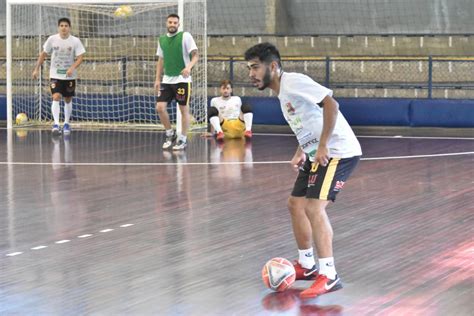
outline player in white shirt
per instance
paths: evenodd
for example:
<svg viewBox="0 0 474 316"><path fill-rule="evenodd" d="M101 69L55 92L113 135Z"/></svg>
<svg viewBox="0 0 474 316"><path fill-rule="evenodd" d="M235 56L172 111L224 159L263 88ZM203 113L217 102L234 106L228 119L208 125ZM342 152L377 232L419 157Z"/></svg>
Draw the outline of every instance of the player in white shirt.
<svg viewBox="0 0 474 316"><path fill-rule="evenodd" d="M262 43L249 48L245 53L245 58L248 63L249 76L254 86L261 90L271 88L278 96L283 114L297 138L299 145L291 161L292 165L300 169L291 194L288 200L288 205L291 215L293 230L299 251L299 258L295 263L296 279L315 280L311 287L301 292L301 298L310 298L342 288L342 283L336 272L333 255L333 230L325 209L330 201L335 201L336 194L340 191L357 164L362 154L360 145L352 130L340 111L338 103L332 98L332 91L320 85L304 74L294 73L286 73L282 71L280 54L274 45L267 43ZM316 267L313 255L312 242L315 244L319 260L319 272Z"/></svg>
<svg viewBox="0 0 474 316"><path fill-rule="evenodd" d="M252 127L253 115L251 107L246 104L242 105L241 97L236 96L232 96L232 82L229 80L223 80L220 84L220 90L221 96L212 98L211 101L211 106L208 111L209 121L216 135L216 140L223 140L224 138L240 138L244 137L248 139L252 138Z"/></svg>
<svg viewBox="0 0 474 316"><path fill-rule="evenodd" d="M67 18L62 18L58 20L58 34L50 36L45 43L43 47L43 51L40 53L32 75L35 80L39 77L40 68L47 56L51 54L50 77L50 87L53 101L51 106L54 123L52 130L53 134L59 134L60 102L62 95L64 102L64 122L63 131L66 136L71 131L69 122L72 112L72 99L75 94L76 81L77 75L77 69L82 62L85 49L80 40L70 34L71 21Z"/></svg>

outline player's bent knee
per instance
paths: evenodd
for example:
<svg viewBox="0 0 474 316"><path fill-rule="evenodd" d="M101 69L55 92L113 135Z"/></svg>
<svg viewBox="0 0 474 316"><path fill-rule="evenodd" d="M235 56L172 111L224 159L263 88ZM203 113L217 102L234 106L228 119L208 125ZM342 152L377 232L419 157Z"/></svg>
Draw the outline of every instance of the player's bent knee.
<svg viewBox="0 0 474 316"><path fill-rule="evenodd" d="M52 95L53 102L54 101L60 101L61 99L61 95L60 93L56 93Z"/></svg>
<svg viewBox="0 0 474 316"><path fill-rule="evenodd" d="M292 215L298 215L298 213L300 213L304 214L304 198L294 197L295 196L290 196L287 201L287 206L289 210Z"/></svg>
<svg viewBox="0 0 474 316"><path fill-rule="evenodd" d="M218 116L219 114L219 113L218 109L214 107L210 107L208 110L208 117L209 119L214 116Z"/></svg>
<svg viewBox="0 0 474 316"><path fill-rule="evenodd" d="M243 113L252 113L252 107L248 104L243 104L241 107L242 114Z"/></svg>

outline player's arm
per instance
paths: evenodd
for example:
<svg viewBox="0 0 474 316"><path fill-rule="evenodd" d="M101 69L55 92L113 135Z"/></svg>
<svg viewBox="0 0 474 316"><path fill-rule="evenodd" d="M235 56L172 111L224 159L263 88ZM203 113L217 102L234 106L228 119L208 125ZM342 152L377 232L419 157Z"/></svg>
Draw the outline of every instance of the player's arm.
<svg viewBox="0 0 474 316"><path fill-rule="evenodd" d="M192 69L197 62L198 62L199 58L198 50L196 49L192 51L191 52L191 60L189 64L181 71L182 76L186 78L187 77L190 75Z"/></svg>
<svg viewBox="0 0 474 316"><path fill-rule="evenodd" d="M38 77L40 68L44 62L48 54L44 51L42 51L39 55L37 61L37 62L33 71L32 76L35 81Z"/></svg>
<svg viewBox="0 0 474 316"><path fill-rule="evenodd" d="M322 100L323 114L323 127L318 147L315 158L317 162L323 166L326 166L329 160L329 154L328 143L334 129L338 115L339 105L335 99L328 95Z"/></svg>
<svg viewBox="0 0 474 316"><path fill-rule="evenodd" d="M68 77L72 77L74 70L78 68L81 63L83 62L83 58L84 54L82 54L78 56L77 55L76 60L72 66L67 70L66 75Z"/></svg>
<svg viewBox="0 0 474 316"><path fill-rule="evenodd" d="M154 86L156 91L159 92L160 89L161 77L163 69L163 58L161 57L159 57L156 67L156 75L155 82Z"/></svg>

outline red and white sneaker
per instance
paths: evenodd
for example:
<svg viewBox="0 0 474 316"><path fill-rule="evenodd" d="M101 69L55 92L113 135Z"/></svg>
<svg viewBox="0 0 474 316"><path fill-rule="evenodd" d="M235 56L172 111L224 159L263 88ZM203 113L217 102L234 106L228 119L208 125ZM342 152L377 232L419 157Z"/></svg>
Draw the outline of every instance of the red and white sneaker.
<svg viewBox="0 0 474 316"><path fill-rule="evenodd" d="M343 286L340 278L336 274L336 278L333 280L324 275L320 274L316 279L316 280L309 288L305 290L300 293L300 297L304 299L314 298L320 295L338 290L342 288Z"/></svg>
<svg viewBox="0 0 474 316"><path fill-rule="evenodd" d="M293 263L294 268L296 273L296 280L315 280L318 275L318 270L315 265L310 269L303 268L296 259Z"/></svg>
<svg viewBox="0 0 474 316"><path fill-rule="evenodd" d="M224 136L224 132L220 131L222 132L218 132L216 135L216 139L219 141L220 141L224 140L225 134Z"/></svg>
<svg viewBox="0 0 474 316"><path fill-rule="evenodd" d="M251 130L248 130L244 132L244 137L248 139L252 138L253 135Z"/></svg>

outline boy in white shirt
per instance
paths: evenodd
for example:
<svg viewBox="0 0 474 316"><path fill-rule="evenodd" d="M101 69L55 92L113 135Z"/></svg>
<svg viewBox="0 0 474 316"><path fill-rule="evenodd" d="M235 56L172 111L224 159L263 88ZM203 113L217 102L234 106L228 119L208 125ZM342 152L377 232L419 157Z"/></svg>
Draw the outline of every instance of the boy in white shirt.
<svg viewBox="0 0 474 316"><path fill-rule="evenodd" d="M211 99L211 106L208 111L209 122L216 135L216 139L220 141L226 138L240 138L244 137L248 139L252 138L252 127L253 115L251 107L246 104L243 105L240 97L232 95L232 82L229 80L222 80L220 84L220 90L221 96ZM206 134L208 137L210 134Z"/></svg>
<svg viewBox="0 0 474 316"><path fill-rule="evenodd" d="M64 102L64 122L63 131L66 136L71 132L69 122L72 112L72 99L75 94L77 72L76 70L82 62L85 49L80 40L70 34L71 21L67 18L62 18L58 20L58 34L50 36L45 43L43 47L43 51L40 53L32 75L34 79L38 79L40 68L47 56L51 54L50 77L50 87L52 95L52 112L54 123L52 130L53 135L57 135L61 132L59 127L60 109L60 101L62 95Z"/></svg>
<svg viewBox="0 0 474 316"><path fill-rule="evenodd" d="M274 45L267 43L262 43L249 48L245 53L245 59L248 63L249 76L254 86L261 90L271 88L278 96L283 114L297 138L299 145L291 161L292 165L300 170L288 201L288 205L291 215L293 230L298 247L299 259L294 263L297 280L315 280L311 287L301 292L301 298L310 298L342 288L342 283L336 272L334 263L332 243L333 237L332 227L326 212L326 208L330 201L335 201L336 194L340 191L357 164L362 153L360 145L352 130L340 111L338 103L332 98L332 91L320 85L304 74L294 73L286 73L282 71L280 54ZM315 245L319 259L319 272L316 267L313 255L312 241Z"/></svg>

